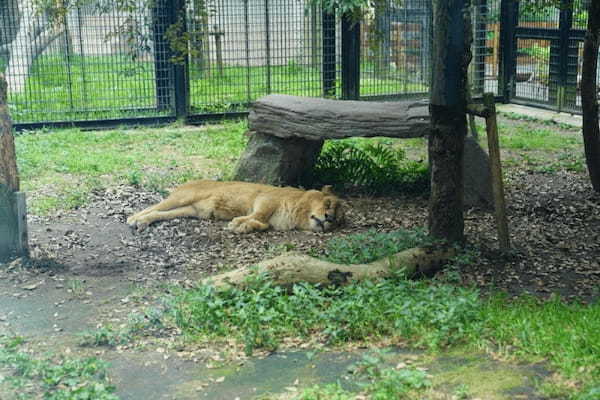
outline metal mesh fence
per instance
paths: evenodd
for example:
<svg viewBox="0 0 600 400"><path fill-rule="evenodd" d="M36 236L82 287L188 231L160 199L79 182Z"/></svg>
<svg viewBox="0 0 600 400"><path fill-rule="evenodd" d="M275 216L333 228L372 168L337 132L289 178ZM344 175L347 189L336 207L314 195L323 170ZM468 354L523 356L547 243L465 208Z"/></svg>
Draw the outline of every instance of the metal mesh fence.
<svg viewBox="0 0 600 400"><path fill-rule="evenodd" d="M71 8L64 18L51 22L47 13L34 10L31 2L8 1L0 12L2 49L1 61L9 86L9 101L15 122L94 120L158 114L156 87L157 78L163 73L155 69L162 66L155 64L157 53L168 51L163 47L151 47L151 29L147 23L153 14L149 11L134 13L94 5ZM153 27L159 34L165 30L164 18L156 14ZM130 32L127 27L137 27Z"/></svg>
<svg viewBox="0 0 600 400"><path fill-rule="evenodd" d="M376 96L407 95L426 95L429 89L430 73L431 69L430 60L432 30L431 21L431 1L411 0L403 1L401 8L397 2L390 0L373 9L361 23L361 57L360 96L364 98Z"/></svg>
<svg viewBox="0 0 600 400"><path fill-rule="evenodd" d="M476 97L481 95L485 92L490 92L495 94L499 94L498 81L499 70L500 30L500 0L473 0L472 4L472 18L473 36L472 53L473 57L470 67L470 80L471 84L472 96Z"/></svg>
<svg viewBox="0 0 600 400"><path fill-rule="evenodd" d="M580 111L581 101L578 88L581 74L582 46L587 19L586 0L574 0L572 3L565 2L561 8L551 7L540 9L533 9L523 6L519 9L519 21L516 30L516 58L514 76L513 100L533 105L541 105L557 110L575 112Z"/></svg>
<svg viewBox="0 0 600 400"><path fill-rule="evenodd" d="M72 8L63 18L51 23L48 13L33 11L33 0L4 0L0 5L0 71L4 71L9 81L9 101L13 118L17 124L67 121L97 121L147 117L203 116L247 110L250 102L271 92L318 97L373 99L428 95L431 78L430 54L432 31L431 0L380 1L359 23L360 33L351 54L346 46L348 32L338 16L325 14L321 7L303 0L154 0L151 10L140 0L137 8L119 9L112 0L101 0ZM553 7L541 10L518 9L518 23L512 27L517 41L500 43L507 21L501 21L503 7L516 3L498 0L472 0L473 43L470 76L473 97L489 91L522 102L572 111L579 110L580 100L577 88L581 71L582 39L587 16L587 0L574 0L573 6L562 10ZM501 58L501 46L515 48ZM347 61L359 52L355 67ZM357 90L348 90L348 84L357 86Z"/></svg>
<svg viewBox="0 0 600 400"><path fill-rule="evenodd" d="M335 56L339 53L339 37L336 33L338 24L334 18L324 17L321 9L315 6L306 8L304 3L293 0L220 0L206 4L206 10L201 7L190 9L191 33L193 50L190 61L191 113L225 112L246 109L248 103L266 94L275 93L309 96L335 95L339 73L339 63Z"/></svg>

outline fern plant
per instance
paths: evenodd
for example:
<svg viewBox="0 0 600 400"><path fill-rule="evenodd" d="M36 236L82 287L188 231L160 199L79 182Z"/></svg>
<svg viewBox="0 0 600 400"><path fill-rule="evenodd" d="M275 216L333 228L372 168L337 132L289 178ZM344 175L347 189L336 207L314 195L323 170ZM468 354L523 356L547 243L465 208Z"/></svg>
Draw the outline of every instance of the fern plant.
<svg viewBox="0 0 600 400"><path fill-rule="evenodd" d="M371 144L356 143L348 141L334 141L327 143L317 160L311 179L315 183L325 183L333 185L339 189L361 189L371 192L383 192L400 191L414 193L420 193L427 192L429 188L429 178L427 166L421 162L406 160L404 149L389 146L381 143Z"/></svg>

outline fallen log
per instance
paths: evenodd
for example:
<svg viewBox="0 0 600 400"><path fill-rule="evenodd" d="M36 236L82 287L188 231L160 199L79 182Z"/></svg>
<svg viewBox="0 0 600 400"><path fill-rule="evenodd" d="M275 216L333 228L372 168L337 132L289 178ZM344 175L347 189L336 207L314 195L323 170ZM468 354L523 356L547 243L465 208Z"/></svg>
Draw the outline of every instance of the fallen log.
<svg viewBox="0 0 600 400"><path fill-rule="evenodd" d="M274 94L261 98L253 103L248 119L249 129L265 135L278 137L283 139L294 138L317 141L328 139L339 139L351 137L389 137L404 138L427 137L430 131L430 124L428 102L417 100L390 102L345 101Z"/></svg>
<svg viewBox="0 0 600 400"><path fill-rule="evenodd" d="M266 274L277 285L289 287L295 283L304 282L315 284L330 285L345 285L351 282L366 280L375 280L390 277L398 273L402 273L408 278L422 276L429 276L440 269L445 264L457 253L453 247L415 247L367 264L344 265L326 261L298 253L287 253L271 259L260 262L257 266L244 267L204 279L202 284L211 284L217 288L223 290L233 287L244 287L248 281L248 278L260 274Z"/></svg>

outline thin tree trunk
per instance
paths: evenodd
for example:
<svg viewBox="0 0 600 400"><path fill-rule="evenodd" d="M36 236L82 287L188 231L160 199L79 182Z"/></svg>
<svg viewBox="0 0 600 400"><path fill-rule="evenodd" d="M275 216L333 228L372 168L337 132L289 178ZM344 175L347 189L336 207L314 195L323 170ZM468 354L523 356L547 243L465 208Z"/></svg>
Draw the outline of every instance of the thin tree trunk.
<svg viewBox="0 0 600 400"><path fill-rule="evenodd" d="M31 0L26 0L21 3L19 11L21 16L19 30L15 38L10 45L9 50L9 61L5 73L11 93L22 93L25 89L25 83L34 62L39 55L53 42L61 35L64 34L64 27L52 27L43 15L37 13L34 5Z"/></svg>
<svg viewBox="0 0 600 400"><path fill-rule="evenodd" d="M594 190L600 193L600 131L598 115L597 82L597 66L598 52L600 41L600 1L595 0L589 2L588 22L583 51L583 58L581 88L581 93L583 116L583 135L586 160L591 182Z"/></svg>
<svg viewBox="0 0 600 400"><path fill-rule="evenodd" d="M464 238L463 195L463 180L462 169L464 149L464 139L467 133L466 103L467 105L467 71L471 56L470 47L472 36L470 25L470 0L433 0L433 11L434 40L433 45L433 71L430 106L432 130L430 135L428 148L431 173L431 192L429 208L429 231L432 236L452 242L462 242Z"/></svg>
<svg viewBox="0 0 600 400"><path fill-rule="evenodd" d="M11 192L15 192L19 190L19 181L17 169L14 140L12 129L12 123L9 114L7 104L7 84L2 74L0 74L0 187L6 191Z"/></svg>

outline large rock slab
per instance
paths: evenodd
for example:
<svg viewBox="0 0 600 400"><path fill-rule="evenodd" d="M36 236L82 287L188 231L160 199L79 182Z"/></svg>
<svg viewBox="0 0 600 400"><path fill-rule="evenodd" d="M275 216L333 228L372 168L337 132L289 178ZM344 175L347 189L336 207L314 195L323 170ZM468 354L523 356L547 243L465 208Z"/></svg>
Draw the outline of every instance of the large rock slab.
<svg viewBox="0 0 600 400"><path fill-rule="evenodd" d="M234 180L269 184L274 185L296 185L300 184L304 176L311 171L321 150L323 140L308 140L296 137L284 139L266 134L250 131L251 136L244 153L237 164Z"/></svg>
<svg viewBox="0 0 600 400"><path fill-rule="evenodd" d="M427 136L430 129L427 101L378 102L345 101L282 95L268 95L258 100L252 105L249 117L249 124L251 137L246 149L237 166L234 179L244 181L264 183L275 185L299 185L310 174L320 152L324 139L339 139L349 137L369 137L380 136L400 138L410 138ZM463 178L464 182L464 206L489 208L493 203L489 157L475 139L468 137L465 142Z"/></svg>
<svg viewBox="0 0 600 400"><path fill-rule="evenodd" d="M284 138L298 137L310 140L339 139L350 137L371 137L380 136L402 138L424 137L428 135L430 125L429 120L428 103L423 101L393 101L379 102L357 101L346 101L273 94L261 98L253 103L248 119L250 130L277 137Z"/></svg>

